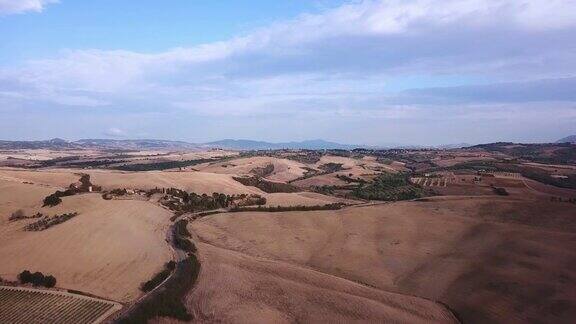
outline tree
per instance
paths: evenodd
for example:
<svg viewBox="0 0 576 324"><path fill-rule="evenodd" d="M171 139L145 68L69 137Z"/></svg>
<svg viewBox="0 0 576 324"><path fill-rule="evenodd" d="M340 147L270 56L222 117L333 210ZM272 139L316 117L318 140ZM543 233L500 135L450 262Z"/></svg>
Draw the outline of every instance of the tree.
<svg viewBox="0 0 576 324"><path fill-rule="evenodd" d="M48 206L52 207L57 205L61 203L62 202L61 198L53 194L44 198L43 205L43 207Z"/></svg>
<svg viewBox="0 0 576 324"><path fill-rule="evenodd" d="M32 275L29 270L23 270L18 276L18 280L21 282L19 283L25 284L31 282Z"/></svg>
<svg viewBox="0 0 576 324"><path fill-rule="evenodd" d="M40 272L36 272L31 275L31 283L35 286L44 285L45 276Z"/></svg>
<svg viewBox="0 0 576 324"><path fill-rule="evenodd" d="M56 283L57 282L55 277L51 275L49 275L44 278L44 286L48 288L50 288L55 287Z"/></svg>
<svg viewBox="0 0 576 324"><path fill-rule="evenodd" d="M175 261L172 260L170 261L165 264L165 268L171 271L174 270L176 265Z"/></svg>

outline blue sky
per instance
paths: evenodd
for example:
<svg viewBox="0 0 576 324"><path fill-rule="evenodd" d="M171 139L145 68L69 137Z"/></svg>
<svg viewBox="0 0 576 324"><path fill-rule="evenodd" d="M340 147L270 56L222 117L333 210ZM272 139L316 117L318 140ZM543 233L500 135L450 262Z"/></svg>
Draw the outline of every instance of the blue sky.
<svg viewBox="0 0 576 324"><path fill-rule="evenodd" d="M85 138L161 138L200 142L226 138L245 138L274 141L283 141L322 138L346 143L375 144L395 143L412 144L477 143L495 141L545 142L576 133L576 0L473 0L257 1L94 1L0 0L0 139Z"/></svg>
<svg viewBox="0 0 576 324"><path fill-rule="evenodd" d="M278 19L288 19L304 12L317 12L329 6L327 3L302 0L280 1L194 1L179 1L175 0L157 1L125 1L105 0L91 1L65 0L57 5L46 5L42 12L24 12L20 14L4 15L0 20L0 29L3 33L0 55L1 61L12 64L27 59L55 56L63 49L91 49L116 50L120 49L152 53L176 47L191 46L214 41L225 40L252 29L272 23ZM330 2L330 6L336 5L338 1ZM7 2L21 2L16 0Z"/></svg>

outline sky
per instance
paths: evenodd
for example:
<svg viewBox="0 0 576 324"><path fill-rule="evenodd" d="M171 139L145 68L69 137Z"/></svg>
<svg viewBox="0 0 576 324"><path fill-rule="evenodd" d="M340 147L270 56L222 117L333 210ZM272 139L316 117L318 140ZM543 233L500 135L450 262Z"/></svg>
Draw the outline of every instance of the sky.
<svg viewBox="0 0 576 324"><path fill-rule="evenodd" d="M17 140L103 138L151 138L204 142L226 138L286 142L319 138L349 144L383 145L388 144L430 145L503 141L524 142L550 142L576 133L576 0L368 0L364 1L294 0L289 1L247 0L82 1L78 0L0 0L0 139Z"/></svg>

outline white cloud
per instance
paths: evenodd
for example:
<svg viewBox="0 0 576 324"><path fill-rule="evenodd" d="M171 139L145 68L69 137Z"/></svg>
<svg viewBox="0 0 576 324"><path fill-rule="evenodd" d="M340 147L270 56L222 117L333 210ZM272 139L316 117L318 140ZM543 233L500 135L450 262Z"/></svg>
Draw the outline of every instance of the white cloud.
<svg viewBox="0 0 576 324"><path fill-rule="evenodd" d="M35 12L39 12L43 11L46 6L51 3L57 3L59 0L0 0L0 15L5 15L22 13L31 11Z"/></svg>
<svg viewBox="0 0 576 324"><path fill-rule="evenodd" d="M387 85L400 76L425 75L433 79L435 75L473 76L497 82L567 77L576 75L576 50L570 41L576 38L576 0L383 0L355 2L315 15L303 15L292 20L281 22L226 41L173 49L153 54L124 51L85 50L64 52L57 58L26 62L22 66L0 69L0 92L11 94L12 100L46 100L63 105L94 106L107 105L121 109L184 110L205 116L276 114L336 111L349 115L365 110L373 114L378 107L386 107L381 116L403 116L399 111L406 108L385 106ZM21 3L36 3L39 11L46 2L22 1ZM0 8L7 3L17 3L0 0Z"/></svg>
<svg viewBox="0 0 576 324"><path fill-rule="evenodd" d="M127 135L127 132L122 129L115 127L111 127L104 131L103 134L109 137L115 138L119 138L124 137Z"/></svg>

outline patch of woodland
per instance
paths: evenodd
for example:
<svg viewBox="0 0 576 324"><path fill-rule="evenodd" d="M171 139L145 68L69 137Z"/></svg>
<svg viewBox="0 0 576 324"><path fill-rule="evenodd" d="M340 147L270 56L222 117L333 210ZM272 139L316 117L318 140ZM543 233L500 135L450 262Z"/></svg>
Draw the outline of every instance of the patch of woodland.
<svg viewBox="0 0 576 324"><path fill-rule="evenodd" d="M183 301L196 282L200 269L200 263L194 254L190 254L188 258L177 263L172 276L166 281L164 285L153 292L139 303L135 305L133 309L122 317L115 321L117 323L127 324L138 323L146 323L157 317L170 317L182 321L193 321L193 316L186 308Z"/></svg>
<svg viewBox="0 0 576 324"><path fill-rule="evenodd" d="M266 204L266 198L256 194L249 194L229 195L221 193L213 193L212 195L202 194L197 194L193 192L188 192L180 189L172 188L164 188L159 190L165 196L159 201L162 205L177 213L181 213L207 211L238 206L262 205Z"/></svg>
<svg viewBox="0 0 576 324"><path fill-rule="evenodd" d="M307 167L302 168L305 170L303 175L297 178L288 181L288 183L291 183L309 178L317 176L329 174L340 171L345 170L342 166L344 164L338 163L334 163L330 162L319 166L319 170Z"/></svg>
<svg viewBox="0 0 576 324"><path fill-rule="evenodd" d="M179 161L168 161L152 163L128 164L111 167L113 169L125 171L155 171L162 170L183 168L199 164L210 162L220 161L221 160L212 158L210 159L202 159Z"/></svg>
<svg viewBox="0 0 576 324"><path fill-rule="evenodd" d="M158 286L165 280L169 277L172 272L175 268L176 264L175 262L171 260L165 264L163 269L159 272L154 275L151 279L143 283L142 284L140 288L142 292L148 292L152 290Z"/></svg>
<svg viewBox="0 0 576 324"><path fill-rule="evenodd" d="M319 205L306 205L284 206L269 206L247 207L237 207L230 209L230 212L277 212L300 211L307 211L330 210L337 210L347 205L343 203L329 203L331 204Z"/></svg>
<svg viewBox="0 0 576 324"><path fill-rule="evenodd" d="M173 230L173 234L174 245L179 249L189 253L187 254L196 253L197 250L196 247L190 239L191 235L187 229L188 220L180 220L174 224Z"/></svg>
<svg viewBox="0 0 576 324"><path fill-rule="evenodd" d="M176 247L188 252L188 257L185 259L176 263L172 261L167 263L163 271L153 277L149 282L143 284L143 289L145 284L149 292L156 287L159 287L132 308L133 309L122 317L115 321L117 323L146 323L152 319L158 317L170 317L182 321L191 321L194 319L192 314L187 310L183 302L185 297L193 287L197 279L201 265L195 254L196 249L193 243L186 238L191 236L186 227L188 222L185 220L179 220L174 226L171 234ZM163 282L162 286L158 286Z"/></svg>
<svg viewBox="0 0 576 324"><path fill-rule="evenodd" d="M360 179L354 179L348 176L342 175L338 178L347 182L347 185L330 186L328 185L311 187L311 189L318 193L351 199L375 200L384 201L391 201L410 200L420 198L429 194L419 186L414 184L409 181L409 174L405 173L399 173L395 174L389 173L381 173L372 180L368 181Z"/></svg>
<svg viewBox="0 0 576 324"><path fill-rule="evenodd" d="M263 191L267 193L287 193L298 192L302 190L295 186L291 185L287 183L277 182L270 181L257 176L253 176L251 177L233 177L233 179L237 181L246 186L250 186L258 188Z"/></svg>
<svg viewBox="0 0 576 324"><path fill-rule="evenodd" d="M384 173L380 174L370 182L358 184L350 193L352 197L369 200L394 201L415 199L420 198L424 195L424 191L419 187L411 183L409 179L409 174L401 173L394 174L390 173Z"/></svg>
<svg viewBox="0 0 576 324"><path fill-rule="evenodd" d="M270 163L263 167L258 167L254 168L249 172L251 173L258 177L262 177L262 178L266 177L270 175L274 172L274 165Z"/></svg>
<svg viewBox="0 0 576 324"><path fill-rule="evenodd" d="M46 196L43 200L43 207L49 206L50 207L54 207L62 202L62 197L70 196L81 193L96 191L101 191L101 187L96 185L92 184L90 180L90 175L86 174L81 174L80 180L76 183L72 183L65 191L58 190L52 194Z"/></svg>

